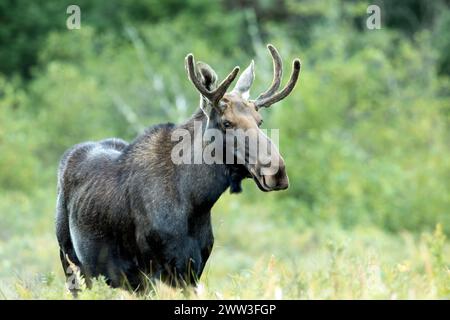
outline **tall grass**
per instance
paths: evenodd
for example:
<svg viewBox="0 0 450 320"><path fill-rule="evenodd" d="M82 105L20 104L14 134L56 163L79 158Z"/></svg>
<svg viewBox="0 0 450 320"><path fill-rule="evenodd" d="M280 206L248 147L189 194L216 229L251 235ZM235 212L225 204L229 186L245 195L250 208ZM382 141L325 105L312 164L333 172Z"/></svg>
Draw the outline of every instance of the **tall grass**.
<svg viewBox="0 0 450 320"><path fill-rule="evenodd" d="M101 278L94 281L92 290L82 290L77 299L309 299L441 299L450 298L450 273L449 268L450 246L439 224L432 233L417 235L405 231L396 235L385 232L375 227L358 227L347 231L335 223L317 225L312 227L305 224L301 215L294 219L288 218L287 213L281 210L276 212L270 202L262 200L259 204L251 203L241 196L225 195L214 211L215 246L199 285L196 289L184 290L171 288L159 282L150 284L148 291L140 295L119 289L110 289ZM66 290L56 242L53 232L51 208L52 201L42 199L37 207L32 208L26 201L17 203L24 213L16 223L10 222L10 227L22 231L8 237L3 236L0 241L0 297L6 299L72 299L71 294ZM33 218L25 216L28 209L37 212ZM249 184L245 188L254 188Z"/></svg>

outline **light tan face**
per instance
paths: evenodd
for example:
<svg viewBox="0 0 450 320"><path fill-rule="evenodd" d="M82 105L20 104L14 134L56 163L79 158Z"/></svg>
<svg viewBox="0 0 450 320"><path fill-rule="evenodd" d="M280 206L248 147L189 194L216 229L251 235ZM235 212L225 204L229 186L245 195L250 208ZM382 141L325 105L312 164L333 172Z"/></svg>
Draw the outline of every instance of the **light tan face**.
<svg viewBox="0 0 450 320"><path fill-rule="evenodd" d="M231 128L247 130L250 129L256 129L262 125L263 121L262 117L257 110L254 104L248 101L243 99L239 94L235 93L227 93L221 100L221 108L223 112L221 116L221 122L224 128Z"/></svg>
<svg viewBox="0 0 450 320"><path fill-rule="evenodd" d="M268 137L260 130L263 120L260 114L253 103L243 98L239 93L233 92L224 95L219 104L219 110L217 122L221 129L228 133L243 131L249 136L249 140L257 143L258 149L249 148L248 140L237 139L236 145L233 145L233 150L226 150L232 152L237 159L245 166L261 190L266 191L279 190L286 189L289 184L284 162L276 147ZM266 146L261 149L261 145Z"/></svg>

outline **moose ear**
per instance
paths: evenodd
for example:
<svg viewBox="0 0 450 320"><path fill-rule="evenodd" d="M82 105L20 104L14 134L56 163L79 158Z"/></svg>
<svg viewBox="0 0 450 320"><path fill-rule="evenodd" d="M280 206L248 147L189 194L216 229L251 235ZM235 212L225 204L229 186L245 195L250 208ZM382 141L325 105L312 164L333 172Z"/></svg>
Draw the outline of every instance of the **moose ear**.
<svg viewBox="0 0 450 320"><path fill-rule="evenodd" d="M196 75L197 77L205 88L210 91L214 90L217 86L218 77L215 71L207 64L200 61L196 63ZM206 98L202 95L201 103L200 107L203 111L208 117L212 110L212 107Z"/></svg>
<svg viewBox="0 0 450 320"><path fill-rule="evenodd" d="M255 77L254 66L254 61L252 60L250 64L243 72L239 78L233 90L235 92L239 92L244 99L249 99L250 93L249 94L250 89Z"/></svg>
<svg viewBox="0 0 450 320"><path fill-rule="evenodd" d="M196 65L196 70L198 78L199 78L206 89L211 91L212 90L216 88L217 84L217 80L218 78L216 73L208 64L199 61Z"/></svg>

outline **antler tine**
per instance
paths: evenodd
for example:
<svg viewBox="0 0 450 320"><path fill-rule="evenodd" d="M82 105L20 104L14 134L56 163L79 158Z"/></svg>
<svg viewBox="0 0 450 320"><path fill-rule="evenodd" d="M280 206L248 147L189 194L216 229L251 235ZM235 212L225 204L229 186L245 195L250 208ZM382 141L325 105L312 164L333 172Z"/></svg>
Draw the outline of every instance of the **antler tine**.
<svg viewBox="0 0 450 320"><path fill-rule="evenodd" d="M265 99L265 98L269 97L275 93L279 88L281 83L283 69L282 66L282 62L281 57L277 50L273 45L269 44L268 43L267 47L272 57L273 63L273 74L274 72L272 83L270 87L264 92L259 95L256 99L257 100Z"/></svg>
<svg viewBox="0 0 450 320"><path fill-rule="evenodd" d="M223 96L226 92L229 87L236 77L240 69L237 65L230 73L219 85L214 91L214 95L213 102L218 102Z"/></svg>
<svg viewBox="0 0 450 320"><path fill-rule="evenodd" d="M195 72L195 64L193 54L188 54L185 59L186 68L188 73L188 76L190 80L201 94L207 98L210 99L212 98L213 92L208 90L202 85Z"/></svg>
<svg viewBox="0 0 450 320"><path fill-rule="evenodd" d="M291 93L291 92L294 88L298 79L301 67L301 63L299 59L295 59L293 62L293 69L289 80L286 86L279 92L273 95L263 99L254 101L256 107L259 108L263 107L267 107L283 99Z"/></svg>
<svg viewBox="0 0 450 320"><path fill-rule="evenodd" d="M188 54L186 57L186 70L187 68L189 78L194 85L201 94L209 100L215 105L223 96L226 92L229 87L236 77L239 71L239 67L235 67L231 73L223 80L215 90L210 91L205 88L198 78L195 72L195 65L194 58L192 54Z"/></svg>

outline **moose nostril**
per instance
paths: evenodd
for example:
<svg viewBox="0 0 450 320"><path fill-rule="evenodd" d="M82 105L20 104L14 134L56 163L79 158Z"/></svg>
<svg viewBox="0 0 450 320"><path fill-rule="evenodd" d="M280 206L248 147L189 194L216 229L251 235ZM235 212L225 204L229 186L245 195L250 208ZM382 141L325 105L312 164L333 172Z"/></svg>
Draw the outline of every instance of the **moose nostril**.
<svg viewBox="0 0 450 320"><path fill-rule="evenodd" d="M289 181L286 171L284 163L282 164L280 164L279 169L275 175L276 185L276 190L282 190L287 189L289 185Z"/></svg>
<svg viewBox="0 0 450 320"><path fill-rule="evenodd" d="M280 174L273 174L275 175L271 175L263 176L263 179L265 186L271 190L282 190L287 189L289 185L289 181L287 175L283 174L279 175Z"/></svg>

